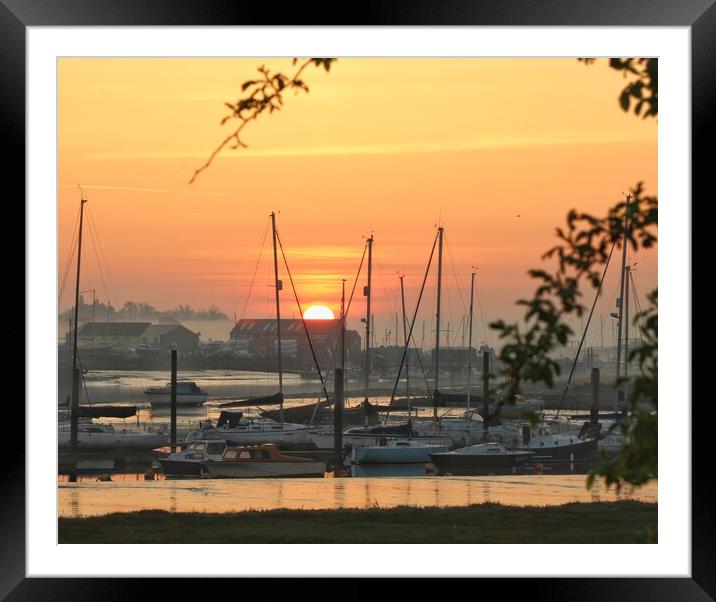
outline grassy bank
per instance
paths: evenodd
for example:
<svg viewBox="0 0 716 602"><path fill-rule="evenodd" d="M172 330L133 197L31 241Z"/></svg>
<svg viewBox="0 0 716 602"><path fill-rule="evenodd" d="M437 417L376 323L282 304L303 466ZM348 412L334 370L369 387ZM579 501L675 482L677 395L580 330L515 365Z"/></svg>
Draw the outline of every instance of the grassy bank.
<svg viewBox="0 0 716 602"><path fill-rule="evenodd" d="M390 509L343 510L274 510L219 514L173 513L162 511L145 511L84 518L59 518L59 543L541 543L650 543L654 538L648 535L657 525L657 505L631 501L578 503L547 507L517 507L489 504L447 508L422 508L402 507Z"/></svg>

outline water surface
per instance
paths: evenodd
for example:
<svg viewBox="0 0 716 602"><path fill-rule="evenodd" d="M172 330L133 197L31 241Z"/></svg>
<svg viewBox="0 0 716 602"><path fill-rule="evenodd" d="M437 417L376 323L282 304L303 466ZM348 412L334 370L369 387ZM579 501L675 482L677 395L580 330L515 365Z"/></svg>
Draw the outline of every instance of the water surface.
<svg viewBox="0 0 716 602"><path fill-rule="evenodd" d="M60 517L75 517L153 509L175 512L234 512L252 509L261 510L282 508L290 509L383 508L405 505L427 507L461 506L489 502L518 506L536 505L543 506L577 502L610 501L629 499L657 503L657 483L653 482L641 488L616 494L613 489L608 491L600 484L588 491L585 487L585 475L542 475L466 477L411 476L395 477L268 479L194 479L145 481L142 475L112 475L113 482L98 482L89 476L76 483L69 483L63 478L58 484L58 508Z"/></svg>

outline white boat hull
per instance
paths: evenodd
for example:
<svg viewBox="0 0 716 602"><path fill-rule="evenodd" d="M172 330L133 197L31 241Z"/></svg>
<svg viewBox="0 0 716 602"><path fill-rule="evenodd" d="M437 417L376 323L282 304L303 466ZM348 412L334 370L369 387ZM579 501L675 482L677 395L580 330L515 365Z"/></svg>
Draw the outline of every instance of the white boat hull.
<svg viewBox="0 0 716 602"><path fill-rule="evenodd" d="M199 405L207 401L208 397L207 393L195 394L188 393L186 394L177 394L177 406L195 405ZM171 405L171 395L167 393L145 393L146 398L148 399L151 405Z"/></svg>
<svg viewBox="0 0 716 602"><path fill-rule="evenodd" d="M119 431L114 433L78 433L77 445L79 450L86 449L140 449L149 450L167 445L168 441L168 437L162 433L124 432ZM70 429L58 431L58 446L62 448L70 447Z"/></svg>
<svg viewBox="0 0 716 602"><path fill-rule="evenodd" d="M267 443L283 444L306 443L308 440L307 433L307 429L293 429L278 430L256 431L246 430L244 431L216 429L207 429L202 431L190 433L186 441L205 440L225 440L227 444L232 446Z"/></svg>
<svg viewBox="0 0 716 602"><path fill-rule="evenodd" d="M319 477L324 475L326 463L321 461L292 462L257 460L243 460L245 461L231 462L224 461L218 462L207 462L202 465L213 478L260 478L283 477L309 477L314 476Z"/></svg>
<svg viewBox="0 0 716 602"><path fill-rule="evenodd" d="M394 440L404 437L385 435L374 435L342 434L342 441L343 446L379 447L387 440ZM332 433L309 433L308 438L320 449L332 449L334 446L334 437ZM449 436L442 437L421 437L420 440L427 444L453 447L453 441Z"/></svg>

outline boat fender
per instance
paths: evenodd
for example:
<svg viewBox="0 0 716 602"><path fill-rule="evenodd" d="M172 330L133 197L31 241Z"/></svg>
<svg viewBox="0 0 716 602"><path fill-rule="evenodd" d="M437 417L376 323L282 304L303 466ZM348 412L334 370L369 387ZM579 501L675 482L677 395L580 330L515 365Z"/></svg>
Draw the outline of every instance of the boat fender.
<svg viewBox="0 0 716 602"><path fill-rule="evenodd" d="M425 464L425 471L427 474L431 474L435 473L436 468L434 464L431 462L429 462Z"/></svg>

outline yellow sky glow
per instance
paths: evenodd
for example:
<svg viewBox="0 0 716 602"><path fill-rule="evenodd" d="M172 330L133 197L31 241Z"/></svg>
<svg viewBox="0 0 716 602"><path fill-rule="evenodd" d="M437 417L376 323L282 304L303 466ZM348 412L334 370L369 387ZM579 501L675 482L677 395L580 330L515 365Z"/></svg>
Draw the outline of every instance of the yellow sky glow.
<svg viewBox="0 0 716 602"><path fill-rule="evenodd" d="M272 273L270 234L259 257L271 210L277 212L277 223L302 306L321 304L339 312L341 279L350 293L366 236L375 235L374 303L378 333L389 328L400 308L398 273L405 274L406 300L412 312L438 221L445 226L447 246L445 261L446 314L454 326L464 317L471 266L477 266L482 308L487 320L518 316L514 301L534 289L526 273L555 242L554 232L571 208L601 214L641 179L649 194L657 194L657 122L622 112L616 100L626 81L601 59L589 67L573 59L338 59L330 73L311 67L303 73L311 93L289 94L283 110L248 124L243 137L249 148L223 151L193 185L187 182L233 124L218 125L227 112L224 102L239 99L241 82L254 77L257 65L291 72L291 59L100 59L66 58L58 61L58 131L59 275L62 282L78 210L78 183L84 187L95 239L86 239L81 289L96 288L98 297L118 307L128 300L145 301L164 309L187 303L199 309L213 304L238 317L271 317ZM656 252L639 259L638 286L643 292L656 286ZM289 280L282 265L284 315L298 314ZM361 279L350 313L356 328L364 306ZM434 304L434 281L431 277L423 312L428 321ZM69 283L60 302L63 309L72 303ZM612 295L614 279L606 280L605 296ZM245 300L256 269L251 299Z"/></svg>

